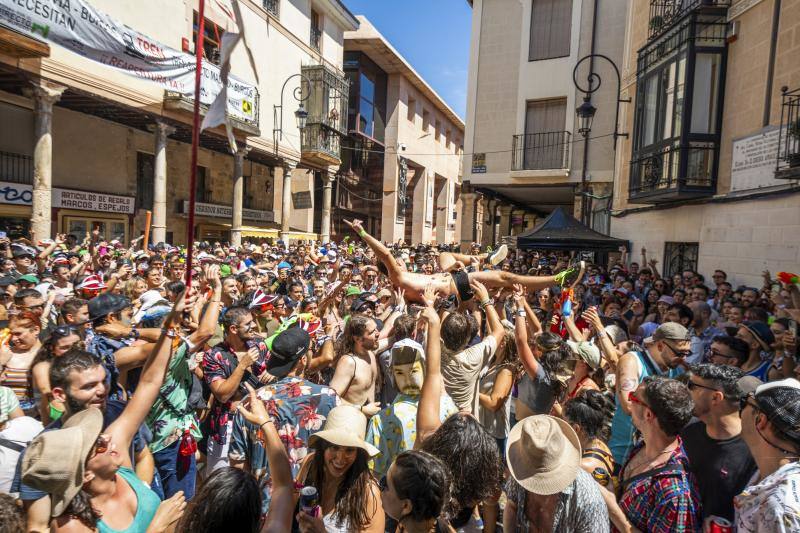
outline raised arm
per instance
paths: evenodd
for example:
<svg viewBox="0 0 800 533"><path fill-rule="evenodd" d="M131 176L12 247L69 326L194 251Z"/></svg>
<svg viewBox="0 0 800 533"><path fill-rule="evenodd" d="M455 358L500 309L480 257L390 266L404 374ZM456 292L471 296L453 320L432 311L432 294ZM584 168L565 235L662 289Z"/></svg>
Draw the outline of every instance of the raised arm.
<svg viewBox="0 0 800 533"><path fill-rule="evenodd" d="M189 342L195 351L202 349L206 342L213 337L218 322L220 311L222 306L221 299L221 292L222 286L219 275L219 265L209 265L205 270L205 277L212 291L212 296L208 302L208 306L201 320L200 320L198 329L188 337Z"/></svg>
<svg viewBox="0 0 800 533"><path fill-rule="evenodd" d="M152 352L145 364L136 391L117 420L110 425L107 431L117 443L119 452L122 456L125 464L130 465L131 459L128 455L129 444L150 410L158 395L162 385L173 348L172 338L168 333L172 327L179 324L181 314L187 304L185 290L177 299L170 314L165 322L165 327Z"/></svg>
<svg viewBox="0 0 800 533"><path fill-rule="evenodd" d="M259 428L258 437L266 450L271 482L271 501L270 510L261 529L261 533L282 533L291 529L292 518L294 510L294 486L289 457L277 431L273 420L268 413L263 401L258 397L256 392L249 384L245 384L249 393L249 411L242 402L236 407L246 420Z"/></svg>
<svg viewBox="0 0 800 533"><path fill-rule="evenodd" d="M538 371L538 363L528 343L528 333L526 325L527 312L516 311L515 316L515 341L519 357L525 369L529 376L535 377ZM514 298L518 311L520 307L524 307L523 303L524 299L522 295L519 291L515 291Z"/></svg>
<svg viewBox="0 0 800 533"><path fill-rule="evenodd" d="M394 285L399 285L398 277L399 269L389 249L383 243L366 232L360 220L349 221L345 220L343 221L354 230L375 253L377 259L385 265L389 273L389 278Z"/></svg>
<svg viewBox="0 0 800 533"><path fill-rule="evenodd" d="M480 306L484 311L486 315L488 328L488 336L494 337L496 343L496 347L500 345L505 334L505 330L501 322L497 312L490 300L487 289L483 284L476 280L470 280L470 286L478 299Z"/></svg>
<svg viewBox="0 0 800 533"><path fill-rule="evenodd" d="M419 448L426 437L435 432L441 424L440 413L440 408L443 383L440 366L441 352L441 342L440 337L441 321L433 305L435 297L435 290L430 286L425 289L424 297L426 305L422 312L422 316L427 322L426 361L425 362L425 375L418 404L417 421L417 435L414 448Z"/></svg>
<svg viewBox="0 0 800 533"><path fill-rule="evenodd" d="M599 316L597 311L597 307L590 307L582 316L591 326L595 332L595 336L598 342L603 356L612 368L616 368L618 363L619 357L616 347L611 341L605 331L602 321Z"/></svg>

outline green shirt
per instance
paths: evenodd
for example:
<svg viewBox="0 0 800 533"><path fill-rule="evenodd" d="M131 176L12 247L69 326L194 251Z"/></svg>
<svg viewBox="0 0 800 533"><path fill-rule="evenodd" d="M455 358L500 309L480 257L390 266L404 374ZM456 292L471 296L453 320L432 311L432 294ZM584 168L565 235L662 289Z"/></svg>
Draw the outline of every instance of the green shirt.
<svg viewBox="0 0 800 533"><path fill-rule="evenodd" d="M146 419L146 423L153 434L153 439L149 444L151 452L155 453L169 446L180 439L187 429L196 440L202 437L194 410L188 407L188 401L193 381L192 372L189 368L187 356L188 344L180 339L175 339L179 344L174 348L165 379L158 396Z"/></svg>

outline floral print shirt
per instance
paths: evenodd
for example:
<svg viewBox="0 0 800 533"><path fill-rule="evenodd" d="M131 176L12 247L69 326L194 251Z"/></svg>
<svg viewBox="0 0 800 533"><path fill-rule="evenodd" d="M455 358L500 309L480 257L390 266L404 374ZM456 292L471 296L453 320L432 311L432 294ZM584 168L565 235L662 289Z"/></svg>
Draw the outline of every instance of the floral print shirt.
<svg viewBox="0 0 800 533"><path fill-rule="evenodd" d="M339 399L335 391L329 387L316 384L298 377L288 377L275 383L258 389L256 393L265 403L288 454L293 476L297 476L303 459L308 455L308 438L322 429L329 411L339 404ZM260 428L246 421L241 413L236 413L233 422L229 452L229 459L233 462L246 461L250 471L257 480L262 490L262 513L267 514L270 505L271 482L266 451L258 435ZM249 402L246 397L243 402Z"/></svg>
<svg viewBox="0 0 800 533"><path fill-rule="evenodd" d="M759 473L755 474L749 486L745 488L743 492L734 498L734 506L736 515L735 528L737 532L758 533L780 533L800 530L800 497L797 488L800 483L800 463L792 462L783 466L757 483Z"/></svg>
<svg viewBox="0 0 800 533"><path fill-rule="evenodd" d="M209 385L215 381L229 379L238 365L238 360L234 352L224 341L205 352L201 366L204 374L204 380ZM209 415L210 432L209 437L222 446L227 440L227 425L233 414L233 400L222 402L215 399ZM243 396L247 394L247 390L244 384L248 381L255 389L261 385L258 379L266 370L266 365L269 358L269 352L266 345L262 340L251 344L258 347L260 353L258 358L253 364L240 382L238 389L239 394Z"/></svg>

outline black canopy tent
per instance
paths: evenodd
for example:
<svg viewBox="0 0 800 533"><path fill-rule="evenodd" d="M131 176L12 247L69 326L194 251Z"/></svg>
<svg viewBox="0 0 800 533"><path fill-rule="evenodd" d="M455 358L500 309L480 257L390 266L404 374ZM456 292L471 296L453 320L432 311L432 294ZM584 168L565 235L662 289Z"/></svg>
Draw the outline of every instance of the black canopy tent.
<svg viewBox="0 0 800 533"><path fill-rule="evenodd" d="M516 247L523 250L532 249L581 251L592 252L611 252L618 251L620 246L630 247L628 241L611 237L598 232L584 225L558 206L545 220L529 231L516 236Z"/></svg>

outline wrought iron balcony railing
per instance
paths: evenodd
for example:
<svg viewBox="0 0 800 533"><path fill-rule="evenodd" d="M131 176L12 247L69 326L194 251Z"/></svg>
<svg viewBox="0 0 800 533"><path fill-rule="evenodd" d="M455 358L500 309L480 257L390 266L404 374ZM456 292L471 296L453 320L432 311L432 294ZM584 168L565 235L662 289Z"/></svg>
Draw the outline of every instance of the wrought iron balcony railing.
<svg viewBox="0 0 800 533"><path fill-rule="evenodd" d="M703 9L713 9L718 8L727 9L731 4L731 0L651 0L650 5L650 9L648 38L652 39L660 35L680 20L691 11Z"/></svg>
<svg viewBox="0 0 800 533"><path fill-rule="evenodd" d="M800 176L800 88L790 91L786 87L782 87L782 102L781 123L779 132L778 153L778 158L775 178L796 179Z"/></svg>
<svg viewBox="0 0 800 533"><path fill-rule="evenodd" d="M265 10L272 15L277 18L279 17L280 0L262 0L262 4Z"/></svg>
<svg viewBox="0 0 800 533"><path fill-rule="evenodd" d="M320 51L321 47L322 35L322 30L311 25L310 32L310 45L315 51Z"/></svg>
<svg viewBox="0 0 800 533"><path fill-rule="evenodd" d="M681 146L676 143L648 153L642 154L631 162L631 173L629 191L631 200L642 200L642 203L655 203L712 195L716 189L715 162L719 146L714 142L692 142L687 146Z"/></svg>
<svg viewBox="0 0 800 533"><path fill-rule="evenodd" d="M33 162L31 156L0 151L0 181L23 184L32 184L33 180Z"/></svg>
<svg viewBox="0 0 800 533"><path fill-rule="evenodd" d="M535 170L568 169L571 143L571 133L567 131L549 132L513 135L512 170Z"/></svg>
<svg viewBox="0 0 800 533"><path fill-rule="evenodd" d="M330 164L340 164L341 160L340 156L341 152L341 138L338 133L322 124L318 123L316 124L308 124L302 131L301 140L303 157L313 160L322 160Z"/></svg>

